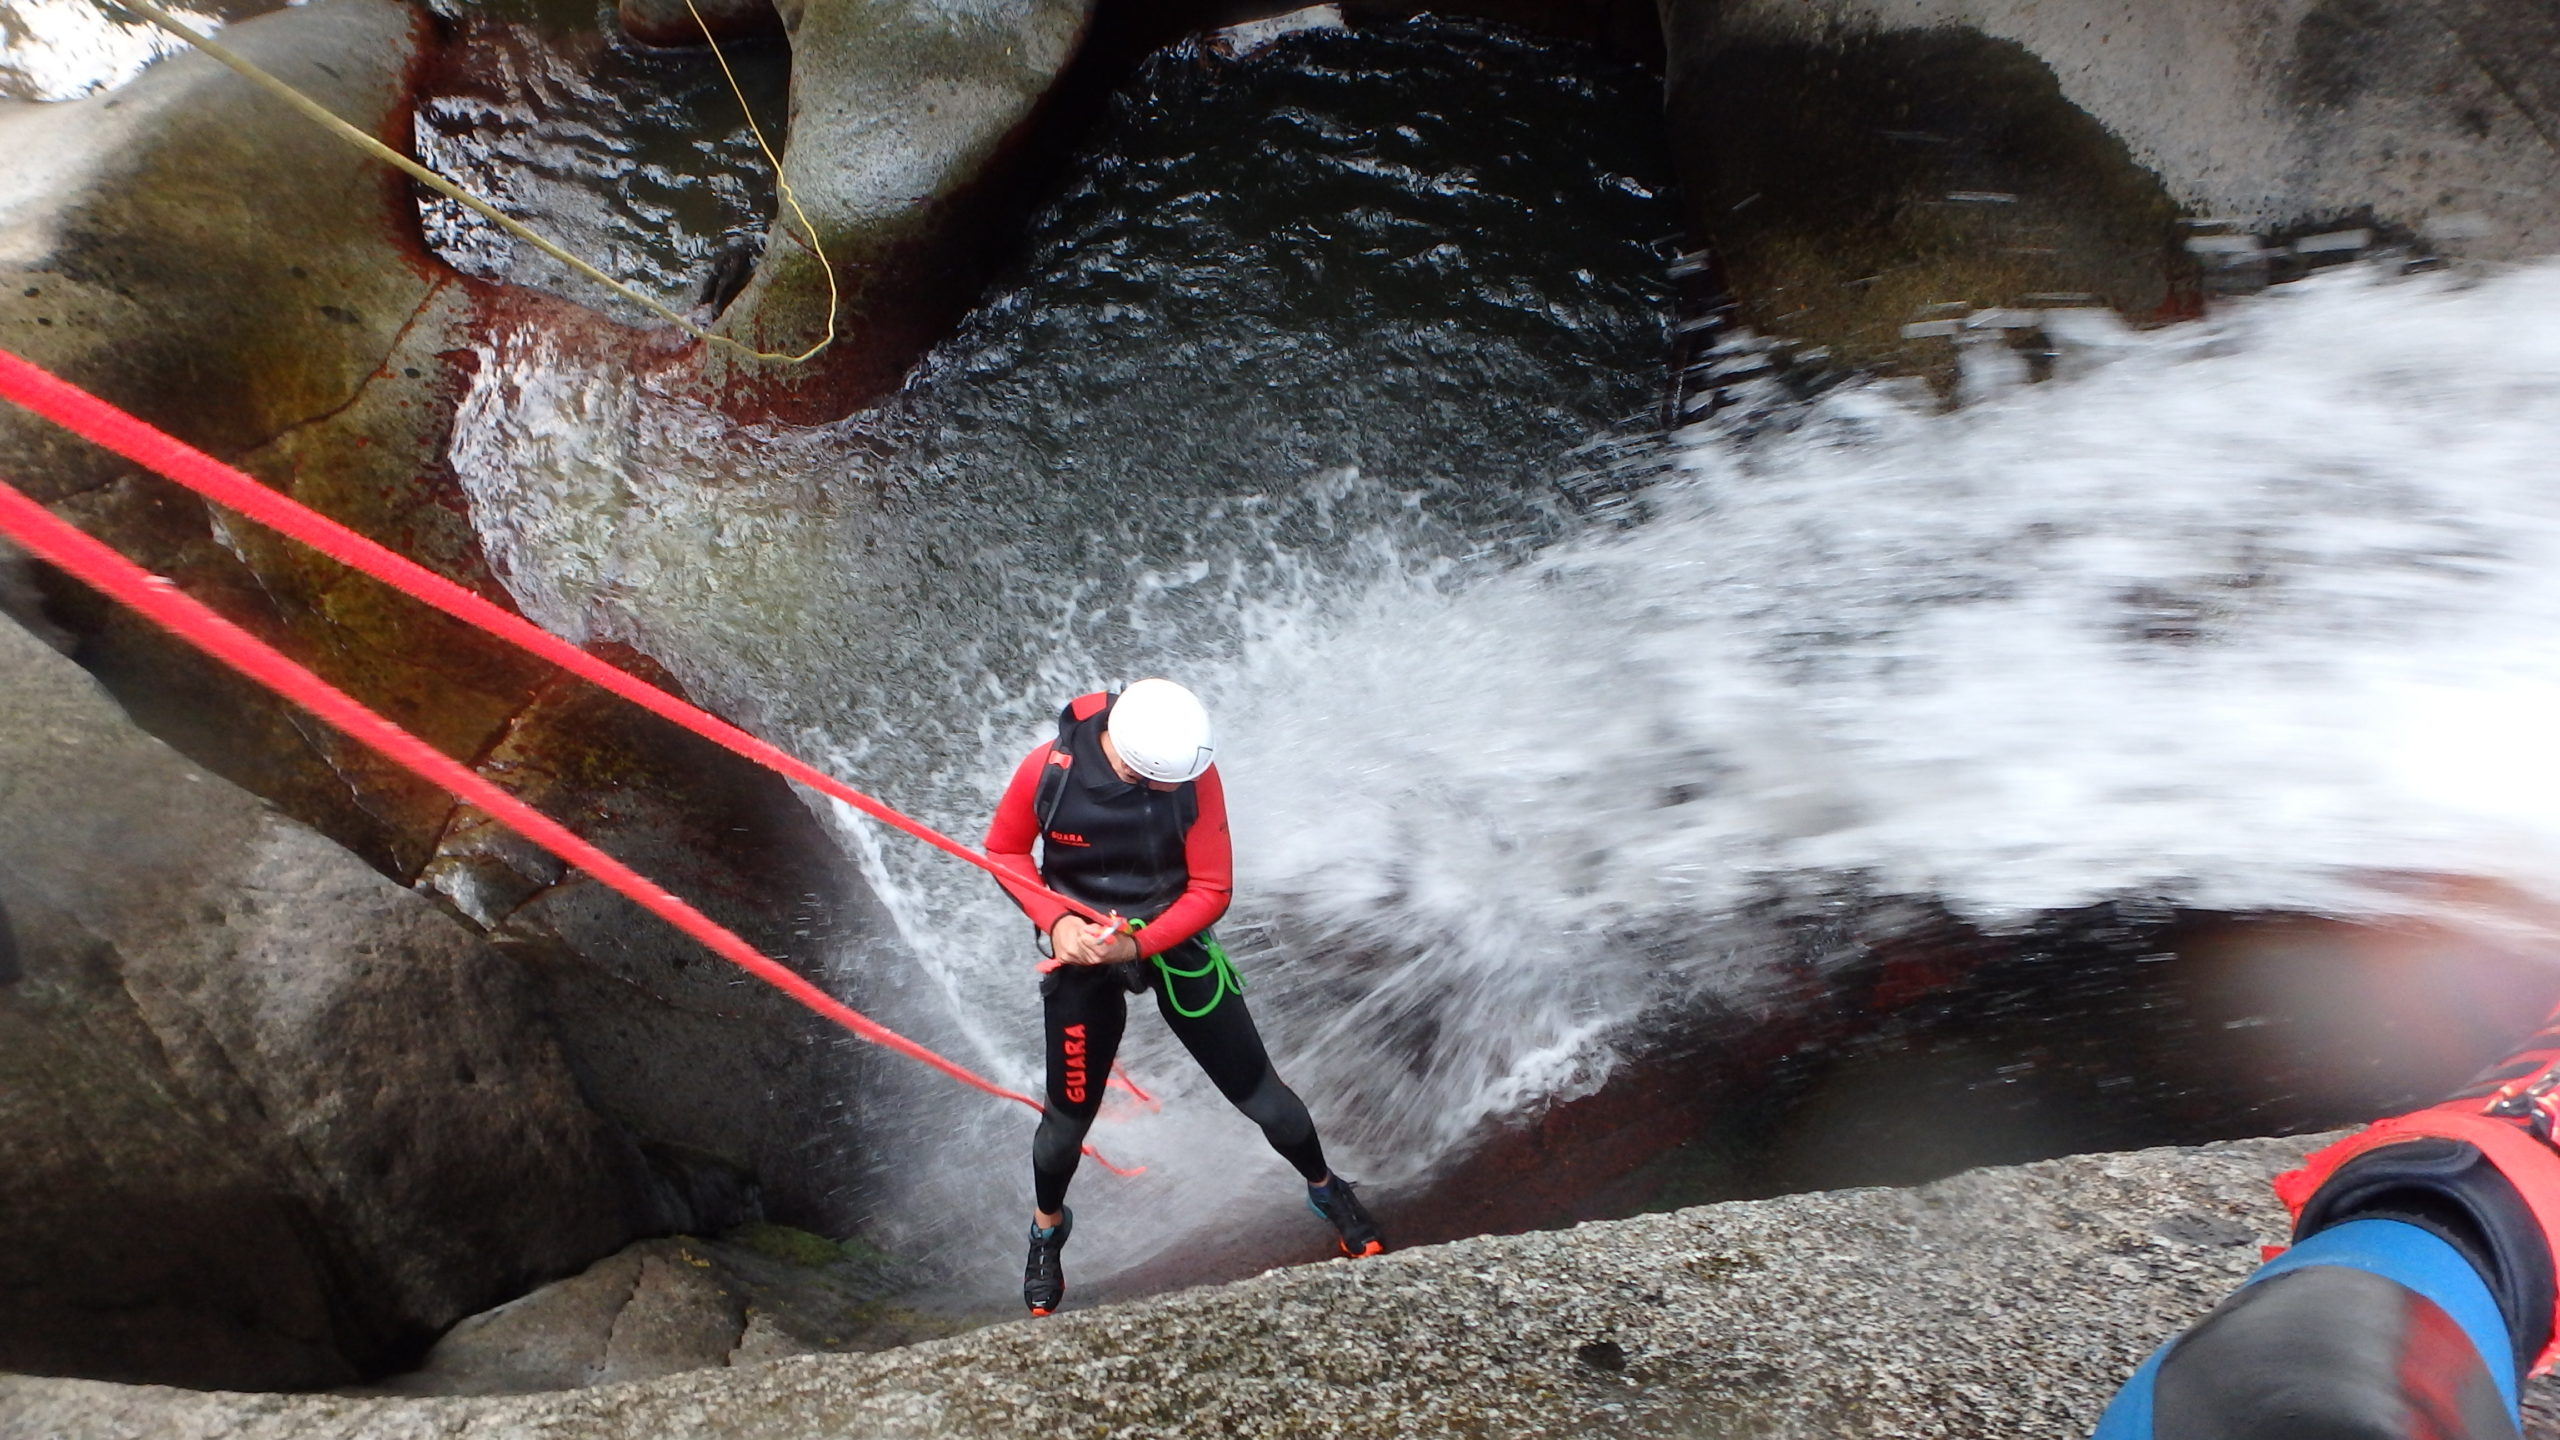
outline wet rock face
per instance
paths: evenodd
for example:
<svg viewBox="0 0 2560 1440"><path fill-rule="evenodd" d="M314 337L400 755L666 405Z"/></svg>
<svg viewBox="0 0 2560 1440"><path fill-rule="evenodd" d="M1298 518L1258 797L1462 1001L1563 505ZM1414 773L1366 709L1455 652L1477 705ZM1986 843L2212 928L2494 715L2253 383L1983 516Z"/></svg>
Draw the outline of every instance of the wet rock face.
<svg viewBox="0 0 2560 1440"><path fill-rule="evenodd" d="M688 1237L643 1242L509 1304L465 1320L443 1338L416 1371L385 1380L382 1389L411 1395L493 1395L565 1390L643 1380L704 1368L747 1366L795 1355L875 1351L948 1335L967 1325L894 1306L882 1298L890 1268L880 1256L852 1251L811 1233L758 1223L719 1239Z"/></svg>
<svg viewBox="0 0 2560 1440"><path fill-rule="evenodd" d="M1670 98L1694 235L1714 249L1743 323L1762 333L1828 349L1833 364L1924 374L1951 388L1956 354L1939 336L1978 312L2030 312L2045 305L2104 305L2146 320L2191 312L2201 299L2173 201L2115 138L2064 97L2050 68L2019 45L1962 29L1843 33L1812 40L1734 39L1684 71Z"/></svg>
<svg viewBox="0 0 2560 1440"><path fill-rule="evenodd" d="M490 932L539 989L587 1097L649 1146L670 1184L697 1197L676 1208L686 1226L716 1229L762 1213L826 1229L851 1227L841 1190L859 1168L844 1139L847 1106L880 1056L592 880L564 875L558 862L471 807L459 807L420 880ZM840 937L881 923L858 876L788 788L717 747L580 681L546 684L481 757L478 768L501 786L672 889L764 952L823 979L822 958ZM670 690L680 689L663 670L628 649L606 647L612 661Z"/></svg>
<svg viewBox="0 0 2560 1440"><path fill-rule="evenodd" d="M384 169L202 56L168 59L122 90L78 102L10 110L0 121L11 148L50 157L0 194L0 343L459 580L494 593L460 508L437 489L446 363L463 307L449 276L424 264L407 203ZM188 495L13 407L0 414L0 467L71 519L295 653L325 676L454 754L476 752L539 671L245 524L225 524ZM77 636L78 656L151 727L209 766L279 801L395 876L421 864L451 805L75 586L50 586L50 611ZM324 0L229 31L243 51L342 113L392 133L423 24L405 8L372 0Z"/></svg>
<svg viewBox="0 0 2560 1440"><path fill-rule="evenodd" d="M615 16L626 33L646 44L661 46L690 46L702 44L705 29L717 41L757 38L782 34L783 21L771 0L694 0L689 8L685 0L620 0Z"/></svg>
<svg viewBox="0 0 2560 1440"><path fill-rule="evenodd" d="M1415 1183L1373 1191L1367 1203L1400 1247L1554 1227L1703 1203L1853 1187L1924 1183L1987 1164L2339 1127L2433 1103L2506 1054L2560 998L2560 978L2544 956L2421 925L2377 926L2291 915L2229 915L2124 901L2049 914L2018 930L1989 935L1931 904L1874 898L1737 943L1752 953L1790 956L1784 978L1748 1007L1687 1009L1634 1031L1596 1089L1489 1123L1456 1161ZM1125 1295L1304 1261L1304 1237L1285 1226L1243 1226L1106 1283Z"/></svg>
<svg viewBox="0 0 2560 1440"><path fill-rule="evenodd" d="M178 1009L237 1007L238 1030L219 1041L295 1078L202 1119L192 1068L171 1079L128 1055L157 1055L154 1026L117 1008L123 940L71 941L83 922L7 897L28 974L11 1054L30 1059L28 1134L49 1137L10 1176L62 1177L97 1112L143 1116L99 1144L99 1176L6 1217L40 1254L80 1206L127 1220L77 1231L76 1256L29 1280L28 1327L12 1362L222 1384L329 1384L394 1363L451 1318L648 1232L738 1221L765 1199L802 1218L835 1181L826 1097L844 1072L809 1017L588 886L539 877L482 918L500 931L494 950L425 899L318 921L354 881L287 871L258 882L311 905L260 908L271 952L461 968L455 994L371 999L388 1031L318 1024L207 958ZM45 162L0 173L0 342L502 604L442 456L474 331L495 323L572 324L565 307L512 308L424 256L412 201L379 167L205 59L180 55L111 95L0 112L0 140ZM816 824L778 779L552 679L548 669L16 411L0 406L0 473L445 751L498 769L773 952L806 954L795 931L854 888ZM487 822L58 576L27 586L14 563L0 569L0 609L49 628L145 729L401 882L470 853ZM229 30L232 42L336 110L397 139L407 134L406 81L427 32L410 9L373 0L321 0ZM467 1096L511 1073L499 1052L521 1040L572 1105L590 1151L493 1122L468 1143L421 1115L446 1100L420 1079L402 1099L337 1045L377 1045L366 1066L446 1053L408 1029L439 1024L478 1058L432 1073ZM332 1127L333 1143L363 1157L289 1186L241 1155L250 1123ZM227 899L206 901L165 943L219 952L246 920ZM401 1207L441 1189L480 1229L441 1240ZM40 1326L65 1308L132 1323ZM383 1232L413 1229L384 1280ZM223 1227L250 1242L206 1254ZM142 1182L164 1152L174 1179Z"/></svg>
<svg viewBox="0 0 2560 1440"><path fill-rule="evenodd" d="M0 625L0 891L23 974L0 995L0 1366L179 1383L278 1386L341 1383L405 1357L443 1326L540 1276L572 1269L648 1223L640 1157L588 1109L519 969L440 909L139 732L76 666L14 626Z"/></svg>
<svg viewBox="0 0 2560 1440"><path fill-rule="evenodd" d="M2370 211L2386 225L2484 259L2509 259L2548 252L2560 243L2560 216L2547 199L2560 177L2560 92L2547 57L2560 52L2560 20L2548 7L2495 0L2281 0L2251 8L2185 0L2134 5L2034 3L2030 0L1823 0L1812 5L1783 0L1671 0L1662 10L1674 92L1709 85L1725 47L1759 42L1808 48L1961 30L2020 45L2053 71L2065 99L2098 121L2193 214L2231 218L2258 232Z"/></svg>
<svg viewBox="0 0 2560 1440"><path fill-rule="evenodd" d="M832 303L839 323L866 332L868 317L921 308L906 291L946 271L929 250L937 241L953 241L969 192L1031 118L1074 55L1092 14L1092 0L1004 0L974 4L948 0L788 0L779 6L794 53L786 173L842 288L832 301L826 277L788 205L778 214L757 272L721 320L720 331L760 350L802 351L825 335ZM795 387L821 414L845 404L844 367L865 370L860 354L837 355L814 377L714 353L706 357L706 374L716 387L742 381L787 413ZM898 370L915 351L890 334L862 334L867 346L887 342ZM885 377L864 372L853 392L875 389ZM975 285L976 274L944 278Z"/></svg>

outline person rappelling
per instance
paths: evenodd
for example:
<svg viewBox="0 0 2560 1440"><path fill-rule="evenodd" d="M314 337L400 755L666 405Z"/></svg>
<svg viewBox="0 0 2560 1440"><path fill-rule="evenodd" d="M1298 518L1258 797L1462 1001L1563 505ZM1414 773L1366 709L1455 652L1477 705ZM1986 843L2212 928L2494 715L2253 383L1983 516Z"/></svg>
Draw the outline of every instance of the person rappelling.
<svg viewBox="0 0 2560 1440"><path fill-rule="evenodd" d="M1271 1146L1306 1179L1308 1207L1333 1226L1345 1256L1378 1255L1385 1241L1348 1181L1330 1173L1307 1106L1276 1074L1244 1000L1243 982L1209 928L1229 906L1232 884L1230 836L1209 715L1189 689L1152 677L1119 692L1079 696L1061 710L1056 739L1036 746L1018 766L992 818L983 850L1002 869L1124 920L1114 926L1089 923L1031 884L999 879L1038 929L1050 957L1041 980L1047 1089L1033 1144L1034 1204L1023 1296L1034 1317L1057 1310L1066 1291L1060 1257L1074 1224L1065 1200L1125 1030L1128 995L1153 988L1164 1021L1227 1100L1260 1126Z"/></svg>

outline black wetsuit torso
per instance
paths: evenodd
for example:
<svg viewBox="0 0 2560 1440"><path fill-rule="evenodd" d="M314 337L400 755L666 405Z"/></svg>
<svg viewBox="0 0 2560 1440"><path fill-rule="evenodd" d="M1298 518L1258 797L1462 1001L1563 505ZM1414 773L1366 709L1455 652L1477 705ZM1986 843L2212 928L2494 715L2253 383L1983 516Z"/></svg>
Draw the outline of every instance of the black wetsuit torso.
<svg viewBox="0 0 2560 1440"><path fill-rule="evenodd" d="M1060 739L1072 765L1062 770L1053 766L1035 803L1041 816L1041 874L1050 887L1107 912L1146 918L1158 914L1180 896L1189 879L1184 841L1199 812L1194 784L1186 783L1171 793L1120 780L1100 748L1100 738L1109 713L1107 706L1088 718L1063 722Z"/></svg>

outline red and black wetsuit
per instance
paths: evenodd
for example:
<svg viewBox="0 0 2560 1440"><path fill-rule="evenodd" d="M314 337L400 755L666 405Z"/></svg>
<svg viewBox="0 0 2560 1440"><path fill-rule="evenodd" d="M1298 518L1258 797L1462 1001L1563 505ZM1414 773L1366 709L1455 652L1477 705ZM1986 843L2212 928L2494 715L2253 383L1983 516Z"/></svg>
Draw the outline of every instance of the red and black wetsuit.
<svg viewBox="0 0 2560 1440"><path fill-rule="evenodd" d="M1042 979L1048 1100L1034 1143L1035 1192L1040 1211L1059 1210L1125 1030L1127 993L1150 987L1169 1026L1227 1099L1260 1125L1272 1146L1312 1184L1328 1173L1306 1106L1277 1077L1229 968L1205 944L1208 927L1226 911L1231 892L1231 853L1221 780L1215 767L1170 792L1120 781L1099 746L1113 696L1097 693L1077 698L1060 714L1060 739L1037 746L1019 766L987 830L984 851L1001 866L1100 909L1146 922L1135 936L1139 960L1106 966L1062 966ZM1044 935L1067 912L1053 899L1010 884L1006 887Z"/></svg>

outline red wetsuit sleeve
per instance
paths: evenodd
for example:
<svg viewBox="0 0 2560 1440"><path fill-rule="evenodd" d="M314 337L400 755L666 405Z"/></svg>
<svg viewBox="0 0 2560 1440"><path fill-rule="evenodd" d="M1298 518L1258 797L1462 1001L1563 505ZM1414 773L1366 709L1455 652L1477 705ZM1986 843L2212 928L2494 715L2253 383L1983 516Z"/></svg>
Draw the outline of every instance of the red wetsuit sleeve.
<svg viewBox="0 0 2560 1440"><path fill-rule="evenodd" d="M1038 872L1031 850L1039 835L1035 801L1042 774L1054 748L1050 742L1035 747L1018 767L992 817L983 845L986 855L1004 871L1031 883L1026 887L1000 876L999 882L1045 935L1069 910L1038 888Z"/></svg>
<svg viewBox="0 0 2560 1440"><path fill-rule="evenodd" d="M1194 781L1198 816L1185 837L1185 859L1189 882L1180 896L1135 936L1140 957L1156 955L1193 937L1219 919L1229 907L1232 891L1232 851L1222 781L1213 765Z"/></svg>

